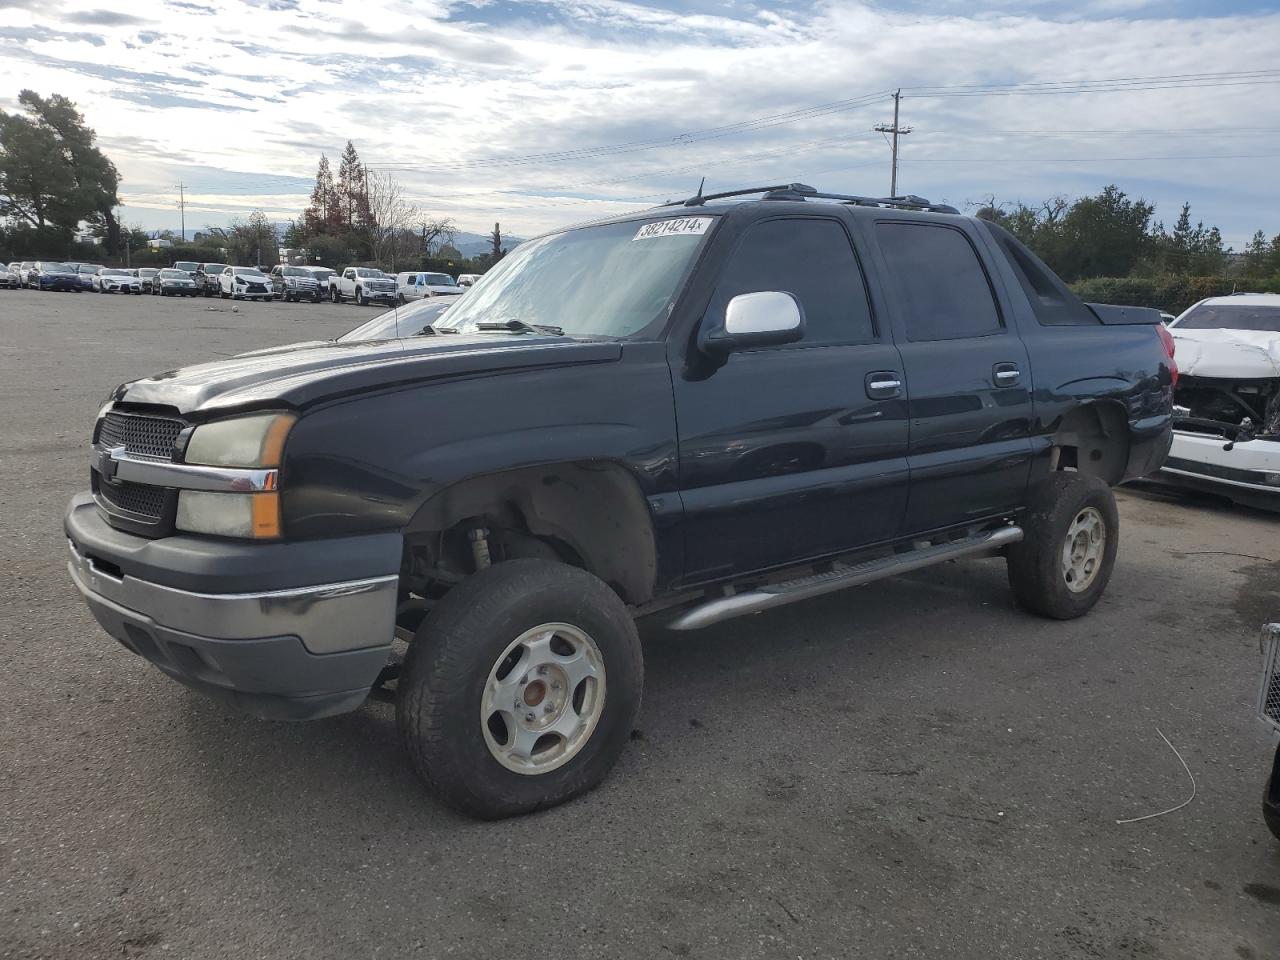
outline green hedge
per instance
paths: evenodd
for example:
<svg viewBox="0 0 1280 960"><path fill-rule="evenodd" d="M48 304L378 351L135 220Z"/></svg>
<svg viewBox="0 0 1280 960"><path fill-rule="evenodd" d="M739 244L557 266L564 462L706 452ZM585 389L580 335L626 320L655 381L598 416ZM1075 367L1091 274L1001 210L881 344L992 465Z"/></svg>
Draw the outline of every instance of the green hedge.
<svg viewBox="0 0 1280 960"><path fill-rule="evenodd" d="M1092 302L1156 308L1176 315L1205 297L1226 295L1236 292L1280 292L1280 276L1262 279L1182 276L1178 274L1152 277L1094 278L1079 281L1071 286L1072 290L1085 301Z"/></svg>

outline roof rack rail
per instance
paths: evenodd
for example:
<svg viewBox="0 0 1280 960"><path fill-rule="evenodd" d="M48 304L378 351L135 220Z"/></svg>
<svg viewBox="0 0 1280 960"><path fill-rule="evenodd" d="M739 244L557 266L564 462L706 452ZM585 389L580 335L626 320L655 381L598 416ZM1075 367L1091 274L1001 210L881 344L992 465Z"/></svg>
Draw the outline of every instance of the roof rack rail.
<svg viewBox="0 0 1280 960"><path fill-rule="evenodd" d="M859 206L875 206L954 214L960 211L951 205L935 204L924 198L913 195L880 198L822 192L811 186L799 183L786 184L747 188L710 194L699 193L684 200L667 202L661 206L700 206L711 200L762 194L763 200L780 200L803 201L809 199L828 199Z"/></svg>

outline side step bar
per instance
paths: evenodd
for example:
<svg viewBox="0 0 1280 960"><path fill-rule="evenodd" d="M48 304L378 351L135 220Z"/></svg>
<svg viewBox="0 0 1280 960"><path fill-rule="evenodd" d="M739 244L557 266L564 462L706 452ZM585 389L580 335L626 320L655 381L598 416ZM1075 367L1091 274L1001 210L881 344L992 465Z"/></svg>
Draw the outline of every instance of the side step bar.
<svg viewBox="0 0 1280 960"><path fill-rule="evenodd" d="M874 558L853 564L838 564L828 572L765 585L746 592L720 597L702 603L682 613L667 625L670 630L695 630L736 617L761 611L929 566L941 562L991 551L1023 539L1022 528L1010 525L970 538L925 547L887 557Z"/></svg>

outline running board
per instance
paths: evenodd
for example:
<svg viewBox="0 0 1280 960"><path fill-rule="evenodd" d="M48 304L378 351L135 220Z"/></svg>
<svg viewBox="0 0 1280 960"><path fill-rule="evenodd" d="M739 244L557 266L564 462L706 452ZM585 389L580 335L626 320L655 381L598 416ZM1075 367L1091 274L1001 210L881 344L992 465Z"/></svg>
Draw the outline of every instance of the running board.
<svg viewBox="0 0 1280 960"><path fill-rule="evenodd" d="M1023 530L1017 526L1006 526L979 536L920 548L888 557L875 558L852 564L838 564L827 572L762 586L746 592L720 597L702 603L684 612L668 624L669 629L680 630L700 629L728 619L761 611L929 566L941 562L991 551L1023 540Z"/></svg>

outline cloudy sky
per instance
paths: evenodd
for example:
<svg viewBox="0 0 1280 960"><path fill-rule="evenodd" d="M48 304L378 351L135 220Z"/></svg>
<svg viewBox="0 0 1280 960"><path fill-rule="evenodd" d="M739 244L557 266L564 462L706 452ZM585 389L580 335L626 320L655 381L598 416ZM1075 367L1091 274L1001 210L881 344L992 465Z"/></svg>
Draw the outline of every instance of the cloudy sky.
<svg viewBox="0 0 1280 960"><path fill-rule="evenodd" d="M334 161L349 137L371 168L392 169L421 207L479 233L496 221L518 236L691 193L705 174L708 190L799 179L834 192L887 194L890 151L873 126L892 118L891 90L903 88L902 121L914 129L903 141L899 189L962 206L992 196L1002 202L1095 192L1111 181L1158 204L1158 217L1172 223L1183 199L1238 247L1258 228L1280 234L1280 5L1252 0L1011 0L989 5L951 0L720 2L713 0L235 0L0 0L0 109L14 109L20 88L62 93L77 101L123 175L124 218L152 229L178 226L177 183L187 184L187 231L261 208L282 221L300 212L321 152Z"/></svg>

